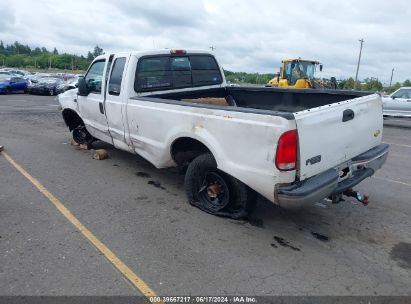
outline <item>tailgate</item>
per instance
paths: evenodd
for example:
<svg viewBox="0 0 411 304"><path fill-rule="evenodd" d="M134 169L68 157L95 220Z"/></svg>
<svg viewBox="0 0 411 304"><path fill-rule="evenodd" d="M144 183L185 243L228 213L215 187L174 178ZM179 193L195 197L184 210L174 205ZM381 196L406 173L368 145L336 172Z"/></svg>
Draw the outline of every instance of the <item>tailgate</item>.
<svg viewBox="0 0 411 304"><path fill-rule="evenodd" d="M300 181L337 166L364 152L381 143L383 123L382 106L381 97L377 94L365 96L353 99L294 113L297 126L299 145L299 171Z"/></svg>

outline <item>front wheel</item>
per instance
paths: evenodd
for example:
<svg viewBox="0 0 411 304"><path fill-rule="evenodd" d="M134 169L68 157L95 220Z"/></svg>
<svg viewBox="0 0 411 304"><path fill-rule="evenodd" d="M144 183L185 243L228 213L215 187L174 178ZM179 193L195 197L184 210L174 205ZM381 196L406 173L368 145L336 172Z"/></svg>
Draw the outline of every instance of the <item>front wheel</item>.
<svg viewBox="0 0 411 304"><path fill-rule="evenodd" d="M252 206L255 202L255 193L244 184L235 178L219 170L212 154L206 153L195 158L188 167L185 177L185 189L189 202L193 205L208 213L216 215L239 219L246 217Z"/></svg>

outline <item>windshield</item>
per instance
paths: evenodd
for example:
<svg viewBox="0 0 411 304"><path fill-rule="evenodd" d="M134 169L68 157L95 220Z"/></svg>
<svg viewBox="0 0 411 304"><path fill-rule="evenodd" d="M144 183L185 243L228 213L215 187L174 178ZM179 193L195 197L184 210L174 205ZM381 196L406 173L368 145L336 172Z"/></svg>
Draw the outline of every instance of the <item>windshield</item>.
<svg viewBox="0 0 411 304"><path fill-rule="evenodd" d="M315 66L316 66L314 62L296 61L293 61L285 63L285 78L288 80L289 84L295 84L295 82L299 79L305 79L312 80L314 77L315 70Z"/></svg>

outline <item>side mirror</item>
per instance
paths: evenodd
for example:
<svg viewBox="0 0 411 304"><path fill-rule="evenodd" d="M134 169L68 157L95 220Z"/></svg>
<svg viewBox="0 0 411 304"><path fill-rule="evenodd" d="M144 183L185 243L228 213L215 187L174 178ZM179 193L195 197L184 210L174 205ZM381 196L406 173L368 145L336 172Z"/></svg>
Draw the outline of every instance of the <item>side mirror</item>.
<svg viewBox="0 0 411 304"><path fill-rule="evenodd" d="M78 81L78 94L81 96L88 96L89 92L89 90L86 82L84 78L85 77L80 77Z"/></svg>
<svg viewBox="0 0 411 304"><path fill-rule="evenodd" d="M320 72L322 72L323 68L323 65L321 63L319 67L320 68Z"/></svg>

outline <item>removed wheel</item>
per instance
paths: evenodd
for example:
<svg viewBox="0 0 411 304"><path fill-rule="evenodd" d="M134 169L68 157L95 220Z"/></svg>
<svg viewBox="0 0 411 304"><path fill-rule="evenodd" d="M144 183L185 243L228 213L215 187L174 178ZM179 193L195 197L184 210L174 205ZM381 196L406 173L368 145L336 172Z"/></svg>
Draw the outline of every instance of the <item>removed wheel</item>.
<svg viewBox="0 0 411 304"><path fill-rule="evenodd" d="M238 219L246 217L251 208L255 203L255 192L253 191L240 181L218 169L214 158L211 154L207 153L195 158L188 167L185 177L185 189L189 202L202 210L211 214Z"/></svg>

